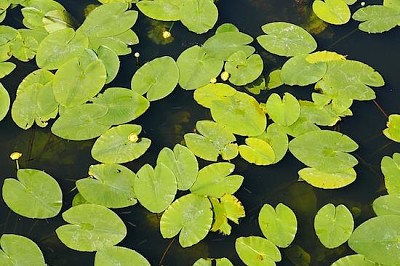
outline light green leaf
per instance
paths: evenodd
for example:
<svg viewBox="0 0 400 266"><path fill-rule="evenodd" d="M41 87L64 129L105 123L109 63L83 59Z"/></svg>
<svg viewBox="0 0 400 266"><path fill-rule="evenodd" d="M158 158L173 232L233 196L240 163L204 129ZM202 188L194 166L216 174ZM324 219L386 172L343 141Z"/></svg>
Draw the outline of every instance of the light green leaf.
<svg viewBox="0 0 400 266"><path fill-rule="evenodd" d="M39 45L36 56L36 62L39 67L51 70L60 68L63 64L72 59L76 57L79 57L88 46L88 40L86 36L75 34L74 30L70 28L67 28L62 30L56 31L50 34L46 37L43 40Z"/></svg>
<svg viewBox="0 0 400 266"><path fill-rule="evenodd" d="M313 63L309 63L306 59L308 55L299 55L293 57L286 61L282 68L280 72L280 76L283 83L293 86L294 85L305 86L316 82L323 78L327 70L327 63L323 62Z"/></svg>
<svg viewBox="0 0 400 266"><path fill-rule="evenodd" d="M386 195L379 197L373 201L373 209L375 213L379 216L384 215L399 215L400 217L400 194L396 194L398 195Z"/></svg>
<svg viewBox="0 0 400 266"><path fill-rule="evenodd" d="M325 0L323 1L319 0L315 0L313 3L312 8L315 14L322 20L331 24L339 25L347 23L350 20L351 14L350 10L346 2L342 0Z"/></svg>
<svg viewBox="0 0 400 266"><path fill-rule="evenodd" d="M56 1L50 0L41 0L43 1L35 0L30 0L29 2L27 1L18 1L22 3L17 3L24 6L21 11L24 17L23 24L28 28L36 30L43 30L44 26L43 21L46 13L52 11L60 10L61 11L65 11L64 7ZM17 1L13 1L14 3Z"/></svg>
<svg viewBox="0 0 400 266"><path fill-rule="evenodd" d="M260 55L256 54L250 55L248 58L244 51L240 50L230 56L225 64L225 70L230 74L229 81L233 84L239 86L247 84L252 82L258 78L261 74L263 69L263 62Z"/></svg>
<svg viewBox="0 0 400 266"><path fill-rule="evenodd" d="M66 10L62 10L58 9L60 10L53 10L49 11L43 16L42 21L44 27L46 31L50 33L59 30L67 28L74 28L74 19Z"/></svg>
<svg viewBox="0 0 400 266"><path fill-rule="evenodd" d="M87 202L105 206L109 208L120 208L130 206L136 204L136 197L134 191L134 184L136 176L131 170L121 165L115 164L99 164L97 165L93 165L89 167L89 173L90 177L77 180L76 185L79 192Z"/></svg>
<svg viewBox="0 0 400 266"><path fill-rule="evenodd" d="M62 192L56 180L45 172L34 169L19 169L17 173L18 182L15 178L8 178L4 180L2 191L4 201L11 210L20 215L30 218L38 218L42 219L54 217L60 212L62 205Z"/></svg>
<svg viewBox="0 0 400 266"><path fill-rule="evenodd" d="M118 73L120 66L120 62L118 56L115 52L115 51L106 46L100 46L98 50L97 51L98 58L102 61L105 67L107 76L106 80L106 84L110 83L115 78Z"/></svg>
<svg viewBox="0 0 400 266"><path fill-rule="evenodd" d="M381 161L381 170L384 174L384 178L385 186L388 192L388 194L400 194L400 154L398 153L394 153L392 158L388 156L384 156Z"/></svg>
<svg viewBox="0 0 400 266"><path fill-rule="evenodd" d="M215 163L208 165L201 169L199 171L197 179L193 185L189 190L194 194L205 196L210 196L218 198L222 197L225 194L234 194L240 187L244 179L242 175L229 175L235 170L235 165L230 163L224 162L219 163Z"/></svg>
<svg viewBox="0 0 400 266"><path fill-rule="evenodd" d="M1 79L8 75L15 69L16 65L14 63L10 62L0 62L0 79Z"/></svg>
<svg viewBox="0 0 400 266"><path fill-rule="evenodd" d="M356 252L365 256L369 260L386 265L396 265L400 264L400 257L397 255L400 254L400 247L398 244L398 240L400 237L400 216L396 215L384 215L369 219L355 229L348 242L350 248Z"/></svg>
<svg viewBox="0 0 400 266"><path fill-rule="evenodd" d="M259 214L258 219L259 225L262 232L264 236L276 245L281 248L286 248L291 244L295 237L297 230L297 219L294 213L290 208L280 202L275 209L269 204L264 204Z"/></svg>
<svg viewBox="0 0 400 266"><path fill-rule="evenodd" d="M246 138L245 143L247 145L239 145L239 152L242 158L251 163L258 165L269 165L275 162L275 154L273 149L269 143L261 139L257 138Z"/></svg>
<svg viewBox="0 0 400 266"><path fill-rule="evenodd" d="M140 169L137 173L135 181L135 192L137 197L139 201L145 208L151 212L156 213L161 213L171 204L175 197L177 190L177 182L174 174L168 167L161 163L156 165L154 169L148 164L146 164L140 168Z"/></svg>
<svg viewBox="0 0 400 266"><path fill-rule="evenodd" d="M389 30L399 25L400 25L400 8L393 8L389 6L379 5L372 5L359 9L353 14L352 18L357 21L362 22L359 25L359 29L365 32L372 33L381 33Z"/></svg>
<svg viewBox="0 0 400 266"><path fill-rule="evenodd" d="M396 142L400 142L400 115L398 114L393 114L389 115L387 124L385 125L388 127L383 130L383 134L388 138Z"/></svg>
<svg viewBox="0 0 400 266"><path fill-rule="evenodd" d="M155 1L143 0L136 4L137 8L146 16L156 20L165 21L177 21L181 19L180 5L182 1L166 0L157 0Z"/></svg>
<svg viewBox="0 0 400 266"><path fill-rule="evenodd" d="M161 99L172 93L178 83L179 79L179 70L176 63L172 58L168 56L159 57L151 61L146 63L136 71L131 81L131 89L142 95L146 93L146 96L149 101L153 101Z"/></svg>
<svg viewBox="0 0 400 266"><path fill-rule="evenodd" d="M266 103L266 110L271 119L276 123L285 126L289 126L293 124L297 120L300 115L300 105L296 98L290 93L285 93L282 100L279 95L273 92L269 97Z"/></svg>
<svg viewBox="0 0 400 266"><path fill-rule="evenodd" d="M310 33L309 33L304 29L296 25L290 23L284 22L272 22L262 26L262 31L268 35L262 35L257 37L257 40L264 49L271 53L276 54L282 56L293 56L305 54L313 52L316 48L317 44L315 40Z"/></svg>
<svg viewBox="0 0 400 266"><path fill-rule="evenodd" d="M69 248L80 251L97 251L117 244L126 236L127 232L126 226L118 215L109 209L103 206L94 204L81 204L69 209L62 214L63 219L69 224L61 226L56 229L56 233L59 239Z"/></svg>
<svg viewBox="0 0 400 266"><path fill-rule="evenodd" d="M214 3L214 1L210 0L185 0L180 2L180 11L181 21L183 25L187 27L191 31L200 34L204 33L211 29L215 24L218 18L218 10Z"/></svg>
<svg viewBox="0 0 400 266"><path fill-rule="evenodd" d="M266 85L266 81L264 75L261 74L257 79L250 83L245 85L245 89L251 93L257 95L261 93L261 91L263 91L267 89Z"/></svg>
<svg viewBox="0 0 400 266"><path fill-rule="evenodd" d="M101 119L101 123L108 125L117 125L126 123L132 121L140 116L149 108L150 104L148 100L144 97L137 93L129 89L123 88L113 87L105 90L103 94L98 94L97 97L92 99L93 103L104 106L108 108L108 112Z"/></svg>
<svg viewBox="0 0 400 266"><path fill-rule="evenodd" d="M335 207L333 204L329 203L321 208L317 213L314 220L314 225L315 231L319 239L324 246L328 248L335 248L341 245L347 241L352 233L354 228L354 224L353 217L350 211L343 205L339 205Z"/></svg>
<svg viewBox="0 0 400 266"><path fill-rule="evenodd" d="M246 265L259 266L271 266L275 265L275 262L279 262L281 259L281 255L279 249L270 241L264 238L256 236L250 236L246 237L240 237L236 239L235 246L236 251L240 258Z"/></svg>
<svg viewBox="0 0 400 266"><path fill-rule="evenodd" d="M8 92L0 82L0 121L4 119L4 118L7 114L10 106L10 97Z"/></svg>
<svg viewBox="0 0 400 266"><path fill-rule="evenodd" d="M281 78L281 70L279 69L277 69L269 73L267 87L267 89L273 89L278 87L284 84Z"/></svg>
<svg viewBox="0 0 400 266"><path fill-rule="evenodd" d="M325 126L332 126L336 124L340 119L340 118L333 108L333 104L322 105L322 104L306 101L301 100L299 101L301 108L301 115L311 122L318 125Z"/></svg>
<svg viewBox="0 0 400 266"><path fill-rule="evenodd" d="M377 266L377 264L365 258L363 255L359 254L354 254L356 255L349 255L341 258L334 262L331 266L351 266L355 265L360 266Z"/></svg>
<svg viewBox="0 0 400 266"><path fill-rule="evenodd" d="M43 255L40 249L37 244L28 238L19 235L9 234L2 234L0 241L1 246L0 255L0 264L4 266L27 266L31 265L44 266L46 265Z"/></svg>
<svg viewBox="0 0 400 266"><path fill-rule="evenodd" d="M313 168L302 168L298 173L300 178L315 187L326 189L336 189L344 187L354 182L356 178L356 171L352 168L341 171L335 172L326 172Z"/></svg>
<svg viewBox="0 0 400 266"><path fill-rule="evenodd" d="M214 57L209 55L208 54L205 49L196 45L189 48L182 52L179 56L177 60L177 65L179 69L179 85L184 89L189 90L193 90L199 87L201 87L209 83L212 78L216 78L222 70L223 64L223 60ZM211 0L204 0L209 1Z"/></svg>
<svg viewBox="0 0 400 266"><path fill-rule="evenodd" d="M177 143L172 150L166 147L163 148L158 155L157 160L157 164L163 164L167 167L174 173L177 183L177 188L180 190L188 190L192 186L196 179L198 174L198 163L196 158L194 154L187 148Z"/></svg>
<svg viewBox="0 0 400 266"><path fill-rule="evenodd" d="M39 45L43 39L47 36L47 33L39 31L27 29L18 29L18 34L12 45L12 53L14 57L21 61L26 62L30 60L35 56L38 49Z"/></svg>
<svg viewBox="0 0 400 266"><path fill-rule="evenodd" d="M105 132L111 126L107 124L102 124L102 118L107 114L108 108L104 106L96 104L84 104L71 108L67 108L57 120L56 120L51 129L52 133L59 137L66 139L73 140L85 140L95 138L99 136Z"/></svg>
<svg viewBox="0 0 400 266"><path fill-rule="evenodd" d="M210 83L206 85L195 90L193 96L197 103L207 108L211 108L212 104L213 101L218 100L222 100L225 98L223 97L232 96L238 91L229 85L222 83Z"/></svg>
<svg viewBox="0 0 400 266"><path fill-rule="evenodd" d="M131 161L142 156L149 147L151 143L151 140L146 138L139 138L138 136L142 130L141 126L132 124L126 124L117 126L110 129L99 137L94 144L91 153L94 159L104 163L123 163Z"/></svg>
<svg viewBox="0 0 400 266"><path fill-rule="evenodd" d="M11 58L12 55L11 48L18 34L17 30L11 27L3 25L0 25L0 37L1 35L0 42L0 62L5 61Z"/></svg>
<svg viewBox="0 0 400 266"><path fill-rule="evenodd" d="M281 126L278 125L274 123L270 124L267 128L266 133L267 134L259 136L259 138L263 139L268 143L269 143L273 150L275 155L275 159L273 163L276 163L282 159L285 155L287 151L288 147L288 139L287 135Z"/></svg>
<svg viewBox="0 0 400 266"><path fill-rule="evenodd" d="M225 194L219 199L211 197L210 200L213 206L214 218L213 227L212 225L211 231L215 232L218 231L225 235L230 235L231 231L231 227L229 223L228 224L228 219L232 221L237 224L239 223L238 219L244 217L245 217L245 211L243 206L239 200L234 196L229 194Z"/></svg>
<svg viewBox="0 0 400 266"><path fill-rule="evenodd" d="M311 63L326 62L338 60L346 60L346 57L335 52L327 51L318 51L307 55L306 60L307 62Z"/></svg>
<svg viewBox="0 0 400 266"><path fill-rule="evenodd" d="M123 266L134 265L147 266L151 266L147 259L139 253L134 250L123 247L115 246L107 247L96 252L94 266L103 266L116 265Z"/></svg>
<svg viewBox="0 0 400 266"><path fill-rule="evenodd" d="M129 29L129 30L117 35L105 37L94 37L90 36L89 39L89 47L94 50L96 50L101 46L106 46L110 48L112 50L118 55L126 55L131 53L131 48L128 47L128 45L133 45L139 43L139 41L138 37L133 31Z"/></svg>
<svg viewBox="0 0 400 266"><path fill-rule="evenodd" d="M289 149L296 158L308 166L324 172L331 173L340 172L349 169L358 163L357 159L351 155L347 153L356 150L358 147L357 143L347 136L339 132L327 130L319 130L317 131L311 131L298 136L289 143Z"/></svg>
<svg viewBox="0 0 400 266"><path fill-rule="evenodd" d="M187 194L174 201L165 211L162 216L160 222L160 229L161 233L164 238L171 238L180 233L179 238L179 242L182 247L188 247L193 245L204 239L210 230L213 218L210 201L205 197L192 194Z"/></svg>
<svg viewBox="0 0 400 266"><path fill-rule="evenodd" d="M221 258L213 259L210 258L206 259L201 258L197 260L192 266L213 266L211 265L220 266L233 266L229 259L225 258ZM214 262L215 264L212 263Z"/></svg>

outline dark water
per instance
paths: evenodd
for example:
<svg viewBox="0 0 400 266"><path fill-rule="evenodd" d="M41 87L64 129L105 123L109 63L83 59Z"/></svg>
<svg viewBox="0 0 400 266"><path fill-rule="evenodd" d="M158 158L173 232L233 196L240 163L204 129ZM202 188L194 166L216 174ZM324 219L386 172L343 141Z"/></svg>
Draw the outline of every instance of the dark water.
<svg viewBox="0 0 400 266"><path fill-rule="evenodd" d="M313 231L313 219L318 209L327 203L344 204L354 212L356 225L373 216L371 204L376 197L385 193L383 185L383 176L380 171L380 160L384 156L400 150L400 145L388 140L382 133L387 121L385 114L400 113L400 79L398 63L400 59L400 27L386 33L373 35L356 30L358 23L351 21L344 26L329 26L322 32L314 35L318 43L318 50L331 50L368 64L383 75L386 86L376 89L377 97L375 102L355 102L351 108L354 115L346 118L337 125L337 129L354 139L360 147L354 154L359 160L356 170L358 175L357 180L347 187L336 190L321 190L297 181L297 171L304 166L289 154L278 164L266 167L253 166L240 159L235 159L236 173L243 175L245 180L241 188L236 194L246 209L246 218L240 220L240 226L234 225L230 237L211 232L205 240L190 248L182 249L177 240L162 239L158 226L159 217L148 212L138 204L133 207L115 210L127 224L128 234L120 245L134 249L142 254L154 265L192 265L199 257L228 257L236 265L242 265L234 249L235 239L240 236L262 235L258 225L258 212L264 203L275 205L281 202L294 209L299 221L297 237L289 249L281 249L283 260L277 265L293 265L295 250L300 247L311 255L311 265L328 265L340 257L353 253L345 244L335 249L328 250L320 244ZM70 207L72 198L75 194L74 181L86 176L89 165L97 163L90 157L90 150L94 141L75 142L62 140L52 135L49 128L34 127L27 131L20 130L8 115L0 124L0 178L15 177L15 164L8 158L11 152L17 150L24 154L20 161L21 168L43 169L57 179L63 189L64 199L63 212ZM142 125L145 136L153 140L151 150L142 157L127 165L135 172L145 163L153 164L160 149L166 146L170 148L181 141L184 134L193 130L197 120L210 119L208 111L197 105L190 92L177 88L174 93L160 101L152 102L149 110L134 123ZM217 4L219 11L218 25L226 22L234 23L241 31L255 37L262 34L261 25L275 21L288 21L307 27L310 13L310 5L290 0L219 0ZM71 250L62 245L53 231L64 222L60 216L46 220L34 220L21 217L13 213L1 200L0 205L0 233L11 233L23 235L30 238L40 246L49 265L93 265L94 253L84 253ZM157 45L147 36L155 23L140 15L134 29L140 39L140 43L131 49L140 52L140 65L158 56L169 55L176 59L183 50L195 44L201 44L215 32L213 31L200 36L189 32L178 22L172 28L174 42L164 45ZM36 68L34 61L27 63L19 63L13 74L3 79L2 83L8 89L13 101L17 85L29 73ZM133 56L121 56L121 71L110 86L130 87L130 79L138 67ZM254 46L265 62L265 74L282 65L285 59L268 54L254 41ZM96 1L60 1L79 22L84 19L83 10L86 5ZM310 98L311 88L305 88L284 86L272 92L288 91L302 99ZM18 9L7 14L6 22L22 28ZM266 92L256 97L265 102L270 92ZM352 8L354 12L358 7L356 3Z"/></svg>

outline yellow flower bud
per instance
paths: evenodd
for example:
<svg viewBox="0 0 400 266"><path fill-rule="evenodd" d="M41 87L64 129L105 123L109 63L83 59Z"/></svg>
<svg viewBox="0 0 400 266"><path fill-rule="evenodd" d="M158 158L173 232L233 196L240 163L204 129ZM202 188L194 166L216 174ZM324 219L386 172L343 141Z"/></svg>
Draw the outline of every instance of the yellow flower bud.
<svg viewBox="0 0 400 266"><path fill-rule="evenodd" d="M224 71L225 72L222 72L220 76L223 81L225 81L229 79L230 74L228 72Z"/></svg>
<svg viewBox="0 0 400 266"><path fill-rule="evenodd" d="M166 30L162 32L162 37L165 39L167 39L171 37L171 33L168 31Z"/></svg>
<svg viewBox="0 0 400 266"><path fill-rule="evenodd" d="M133 143L136 143L139 139L137 134L133 133L132 133L128 135L128 140Z"/></svg>
<svg viewBox="0 0 400 266"><path fill-rule="evenodd" d="M217 81L217 79L215 78L211 78L210 80L210 84L211 83L215 84Z"/></svg>
<svg viewBox="0 0 400 266"><path fill-rule="evenodd" d="M18 152L13 152L12 154L11 152L10 158L13 160L18 160L22 155L22 153Z"/></svg>

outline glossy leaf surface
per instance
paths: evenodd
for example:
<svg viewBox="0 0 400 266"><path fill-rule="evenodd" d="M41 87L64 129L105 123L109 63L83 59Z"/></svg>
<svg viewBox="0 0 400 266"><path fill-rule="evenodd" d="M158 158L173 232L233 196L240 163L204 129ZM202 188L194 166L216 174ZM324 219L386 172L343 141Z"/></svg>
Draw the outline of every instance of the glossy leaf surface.
<svg viewBox="0 0 400 266"><path fill-rule="evenodd" d="M281 255L279 249L270 241L264 238L256 236L249 236L247 237L241 237L237 238L235 244L235 248L241 260L247 265L262 266L260 265L273 266L277 262L281 260Z"/></svg>

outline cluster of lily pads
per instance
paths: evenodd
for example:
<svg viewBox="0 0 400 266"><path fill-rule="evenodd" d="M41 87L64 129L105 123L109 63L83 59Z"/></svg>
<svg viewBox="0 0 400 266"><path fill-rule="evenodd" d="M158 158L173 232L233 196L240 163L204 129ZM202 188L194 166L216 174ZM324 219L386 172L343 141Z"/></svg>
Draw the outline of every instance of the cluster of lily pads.
<svg viewBox="0 0 400 266"><path fill-rule="evenodd" d="M20 128L27 130L35 124L41 128L51 124L51 132L60 138L76 141L96 139L90 153L99 164L89 166L88 177L76 180L77 193L70 208L61 215L66 223L55 230L58 238L70 249L95 253L95 265L109 265L111 261L129 265L149 265L148 261L136 251L118 245L128 233L123 221L112 209L132 206L138 203L150 212L160 214L160 233L165 239L178 236L181 247L189 247L203 240L210 232L231 233L230 221L237 224L245 214L245 209L234 194L241 187L244 177L234 173L235 165L229 161L239 156L250 164L265 166L278 163L288 151L306 166L298 172L299 178L315 187L326 189L337 189L351 184L356 178L354 167L359 161L350 153L358 148L357 143L342 133L329 129L345 117L352 115L350 108L353 102L375 99L374 87L384 86L383 77L368 65L331 51L317 51L317 42L305 29L287 22L271 22L260 27L264 33L255 39L269 53L288 58L282 67L264 76L264 60L252 45L254 37L242 32L234 24L221 24L204 43L186 48L175 61L171 56L158 57L142 65L131 78L131 88L107 87L115 78L120 68L119 56L132 53L130 46L138 43L139 39L132 30L138 17L138 10L150 18L165 21L179 21L191 31L200 34L213 29L218 17L218 10L213 0L104 1L89 13L80 26L60 4L52 0L7 0L0 7L0 20L4 19L9 8L21 8L25 30L0 25L0 79L12 72L16 65L8 61L12 57L25 62L35 58L38 69L28 74L18 86L15 101L11 104L7 89L0 85L0 120L6 116L11 106L11 117ZM315 216L315 233L326 248L335 248L346 242L357 254L342 258L332 265L356 265L361 261L366 265L392 265L400 263L399 258L391 255L399 251L395 244L400 235L399 198L400 154L382 159L382 169L389 195L378 198L372 205L378 217L370 219L355 229L352 214L344 205L326 204ZM155 165L145 164L135 173L124 165L142 156L151 147L151 140L142 136L142 126L130 123L151 108L151 102L160 100L172 94L179 87L193 92L194 101L210 111L210 119L197 121L195 130L184 135L184 145L176 144L172 149L165 147L159 151ZM266 203L259 212L259 225L263 236L246 236L237 238L235 248L241 260L248 265L273 265L281 260L280 248L287 248L294 240L297 230L296 214L287 206L279 203L275 208ZM45 219L57 216L62 208L62 190L53 177L40 170L17 168L17 178L6 178L2 190L3 199L10 209L22 216L38 219ZM382 32L400 24L400 3L386 0L382 7L369 6L358 10L352 17L363 22L359 29L371 32ZM9 256L16 261L29 261L31 265L45 265L42 253L34 242L19 235L2 235L1 240L0 262L5 264ZM343 24L350 19L349 5L356 1L333 0L317 1L312 5L316 15L330 24ZM314 86L310 100L300 100L288 92L283 95L265 92L285 84L291 86ZM384 133L393 140L400 141L399 115L391 115ZM227 258L214 259L200 259L193 265L212 265L213 260L219 265L233 265ZM389 23L380 20L382 12L394 13ZM207 162L200 170L198 157ZM261 95L269 95L260 101Z"/></svg>

